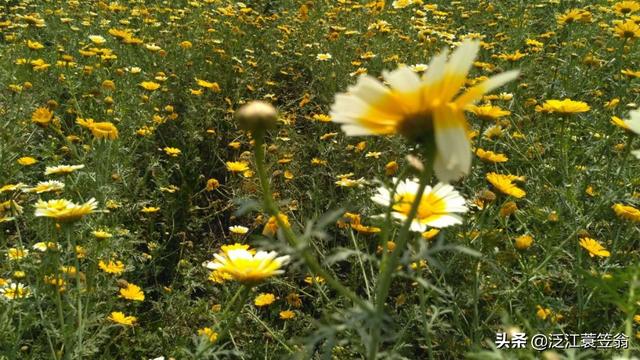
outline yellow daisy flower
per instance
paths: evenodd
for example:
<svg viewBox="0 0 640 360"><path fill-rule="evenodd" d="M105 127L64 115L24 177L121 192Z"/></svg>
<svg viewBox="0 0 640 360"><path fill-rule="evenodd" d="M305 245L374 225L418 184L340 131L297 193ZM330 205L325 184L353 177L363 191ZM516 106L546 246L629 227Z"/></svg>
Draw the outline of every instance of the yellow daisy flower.
<svg viewBox="0 0 640 360"><path fill-rule="evenodd" d="M210 342L215 342L218 338L219 334L208 327L203 327L205 328L198 329L197 333L201 336L205 336Z"/></svg>
<svg viewBox="0 0 640 360"><path fill-rule="evenodd" d="M39 182L36 186L29 188L22 189L23 192L30 193L35 193L39 194L49 192L54 192L54 191L58 192L64 190L65 184L59 181L52 180L50 181Z"/></svg>
<svg viewBox="0 0 640 360"><path fill-rule="evenodd" d="M107 273L112 274L119 275L123 272L125 268L124 264L120 261L115 261L115 262L111 260L107 263L106 263L102 260L100 260L98 265L100 269Z"/></svg>
<svg viewBox="0 0 640 360"><path fill-rule="evenodd" d="M4 286L0 288L0 295L4 296L6 299L13 300L21 298L25 298L30 296L30 291L28 287L23 284L19 283L9 283Z"/></svg>
<svg viewBox="0 0 640 360"><path fill-rule="evenodd" d="M227 170L234 173L247 171L249 168L248 163L243 161L236 162L234 161L227 161L226 164Z"/></svg>
<svg viewBox="0 0 640 360"><path fill-rule="evenodd" d="M47 127L49 123L50 123L53 118L53 112L51 112L48 108L42 107L38 107L32 114L31 118L32 122L38 125Z"/></svg>
<svg viewBox="0 0 640 360"><path fill-rule="evenodd" d="M80 169L84 168L86 166L81 164L82 165L67 165L51 166L47 166L45 169L44 175L51 175L68 174Z"/></svg>
<svg viewBox="0 0 640 360"><path fill-rule="evenodd" d="M38 162L35 158L31 157L22 157L18 159L17 160L18 164L22 165L23 166L29 166L37 163Z"/></svg>
<svg viewBox="0 0 640 360"><path fill-rule="evenodd" d="M143 301L145 298L144 293L139 286L129 283L128 283L126 287L120 289L119 293L119 297L129 300L136 301Z"/></svg>
<svg viewBox="0 0 640 360"><path fill-rule="evenodd" d="M551 113L563 115L569 115L579 113L586 112L590 110L590 106L586 103L581 101L576 101L569 99L565 99L561 100L551 99L552 100L547 100L541 105L537 105L535 109L536 112Z"/></svg>
<svg viewBox="0 0 640 360"><path fill-rule="evenodd" d="M587 250L591 257L597 256L602 257L610 257L610 252L605 249L598 241L591 238L586 237L579 240L580 246Z"/></svg>
<svg viewBox="0 0 640 360"><path fill-rule="evenodd" d="M118 324L122 325L131 326L135 324L137 320L137 318L133 316L126 316L124 313L120 312L112 312L108 318L111 321Z"/></svg>
<svg viewBox="0 0 640 360"><path fill-rule="evenodd" d="M513 182L515 180L520 180L524 178L508 175L504 175L491 172L486 175L486 179L497 189L504 194L512 196L516 198L521 198L525 196L526 192L516 186Z"/></svg>
<svg viewBox="0 0 640 360"><path fill-rule="evenodd" d="M635 222L640 223L640 210L632 206L617 203L612 206L612 208L618 217Z"/></svg>
<svg viewBox="0 0 640 360"><path fill-rule="evenodd" d="M275 298L274 294L270 293L260 293L254 300L254 302L255 306L260 307L268 306L274 302L276 298Z"/></svg>
<svg viewBox="0 0 640 360"><path fill-rule="evenodd" d="M482 160L489 163L499 163L506 162L508 161L508 157L506 155L502 154L495 153L492 151L488 151L478 148L476 151L476 155Z"/></svg>
<svg viewBox="0 0 640 360"><path fill-rule="evenodd" d="M246 283L250 284L259 282L267 278L284 273L281 269L289 260L289 256L282 256L278 257L277 253L273 251L269 252L261 251L254 252L241 246L237 246L214 255L215 260L205 263L205 267L228 275L233 279L242 283Z"/></svg>
<svg viewBox="0 0 640 360"><path fill-rule="evenodd" d="M51 200L47 201L39 200L35 205L36 210L34 215L37 217L49 217L61 222L68 222L77 220L86 215L93 213L97 206L97 202L93 197L90 200L83 204L76 204L70 201L63 199Z"/></svg>
<svg viewBox="0 0 640 360"><path fill-rule="evenodd" d="M150 81L145 81L140 83L140 86L146 90L151 91L152 91L156 90L160 88L160 84Z"/></svg>

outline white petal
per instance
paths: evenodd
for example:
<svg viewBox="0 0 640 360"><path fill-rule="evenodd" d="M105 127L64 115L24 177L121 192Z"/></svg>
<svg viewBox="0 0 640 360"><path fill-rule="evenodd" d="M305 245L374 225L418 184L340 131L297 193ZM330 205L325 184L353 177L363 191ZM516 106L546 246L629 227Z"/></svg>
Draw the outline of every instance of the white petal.
<svg viewBox="0 0 640 360"><path fill-rule="evenodd" d="M349 93L359 98L368 103L372 104L378 102L382 98L388 95L390 92L389 88L385 87L382 83L373 77L369 75L362 75L358 80L358 82L353 86L349 88Z"/></svg>
<svg viewBox="0 0 640 360"><path fill-rule="evenodd" d="M393 90L403 93L410 93L419 90L422 84L418 75L408 67L400 67L393 71L383 71L383 76Z"/></svg>
<svg viewBox="0 0 640 360"><path fill-rule="evenodd" d="M371 197L371 200L380 205L387 206L391 203L390 193L388 189L384 188L378 188L378 193Z"/></svg>
<svg viewBox="0 0 640 360"><path fill-rule="evenodd" d="M465 120L455 119L452 117L461 116L443 107L444 111L437 111L435 114L435 134L437 150L434 166L438 179L443 182L449 182L457 179L469 173L471 162L471 147L465 131L464 126L453 126L448 122L453 122L464 123Z"/></svg>
<svg viewBox="0 0 640 360"><path fill-rule="evenodd" d="M429 221L426 225L433 227L440 228L442 228L462 223L462 219L460 216L453 214L448 214L442 216L435 220L431 221Z"/></svg>
<svg viewBox="0 0 640 360"><path fill-rule="evenodd" d="M350 125L343 125L342 124L341 129L345 134L347 136L358 136L375 135L375 133L368 129L358 125L352 124Z"/></svg>
<svg viewBox="0 0 640 360"><path fill-rule="evenodd" d="M423 75L424 83L425 85L429 86L440 81L444 77L445 71L445 67L449 51L446 47L441 53L433 58L429 64L427 72Z"/></svg>
<svg viewBox="0 0 640 360"><path fill-rule="evenodd" d="M410 227L410 231L419 232L423 232L427 230L427 226L426 224L422 224L418 221L417 220L413 220Z"/></svg>

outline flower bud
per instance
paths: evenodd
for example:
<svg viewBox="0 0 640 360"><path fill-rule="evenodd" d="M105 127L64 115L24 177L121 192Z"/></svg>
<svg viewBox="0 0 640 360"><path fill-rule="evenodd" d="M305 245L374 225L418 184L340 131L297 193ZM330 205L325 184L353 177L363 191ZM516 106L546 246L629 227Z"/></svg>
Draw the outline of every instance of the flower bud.
<svg viewBox="0 0 640 360"><path fill-rule="evenodd" d="M252 131L259 130L264 130L276 127L277 111L271 104L261 101L252 101L242 106L234 115L239 123L241 129Z"/></svg>

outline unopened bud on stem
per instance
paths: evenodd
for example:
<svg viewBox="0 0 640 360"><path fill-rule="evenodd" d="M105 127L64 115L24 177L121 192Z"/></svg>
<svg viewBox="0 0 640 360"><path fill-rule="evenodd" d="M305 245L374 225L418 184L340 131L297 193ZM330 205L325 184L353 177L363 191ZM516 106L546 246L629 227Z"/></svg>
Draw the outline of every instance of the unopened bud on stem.
<svg viewBox="0 0 640 360"><path fill-rule="evenodd" d="M271 104L261 101L252 101L242 106L239 110L236 111L235 116L241 129L254 132L257 131L262 131L276 127L277 111Z"/></svg>

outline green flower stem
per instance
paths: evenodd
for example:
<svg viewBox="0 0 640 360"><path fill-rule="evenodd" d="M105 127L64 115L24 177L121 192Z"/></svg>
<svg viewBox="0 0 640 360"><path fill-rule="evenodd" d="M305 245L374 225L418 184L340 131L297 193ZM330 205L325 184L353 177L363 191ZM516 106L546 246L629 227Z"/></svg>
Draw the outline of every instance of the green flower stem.
<svg viewBox="0 0 640 360"><path fill-rule="evenodd" d="M74 255L75 269L75 276L77 291L76 290L77 302L77 328L76 326L77 341L76 348L82 348L84 327L83 321L82 300L82 293L80 275L80 264L78 256L76 249L77 244L76 237L72 234L73 232L71 226L67 225L64 225L64 229L66 234L67 243Z"/></svg>
<svg viewBox="0 0 640 360"><path fill-rule="evenodd" d="M302 258L311 271L316 275L320 276L325 279L326 283L341 295L349 299L363 310L370 313L374 311L371 305L363 300L356 294L341 283L320 265L314 255L310 253L307 247L303 247L300 240L291 229L291 228L282 222L278 215L280 213L274 201L265 168L264 159L264 132L259 131L254 134L255 143L254 147L255 155L256 167L262 189L264 205L266 211L270 216L274 216L279 227L282 231L285 238L291 246L300 250Z"/></svg>
<svg viewBox="0 0 640 360"><path fill-rule="evenodd" d="M568 116L561 116L561 124L560 137L562 146L561 149L561 156L562 166L564 173L563 183L569 179L568 151L568 142L566 138L567 134L565 130L566 130L569 121Z"/></svg>
<svg viewBox="0 0 640 360"><path fill-rule="evenodd" d="M431 156L427 152L427 157L429 160L420 174L419 185L418 189L406 220L399 232L395 247L391 254L387 255L386 247L383 247L383 257L376 286L375 311L377 317L380 318L384 315L384 305L389 293L392 277L392 275L396 268L401 254L405 250L410 234L410 226L417 213L420 203L426 187L432 176L432 171ZM380 334L380 327L376 327L373 331L369 349L369 360L375 359L378 349Z"/></svg>
<svg viewBox="0 0 640 360"><path fill-rule="evenodd" d="M59 331L63 338L63 348L65 352L65 358L67 351L70 347L68 343L68 339L65 319L63 306L61 293L59 281L62 277L60 267L61 264L60 259L62 249L59 241L55 241L59 237L56 235L52 235L51 239L52 237L58 246L53 255L54 265L54 288L55 294L54 299L56 306L58 318L59 323L60 327ZM54 226L52 234L56 234L57 230ZM51 250L47 250L48 253Z"/></svg>
<svg viewBox="0 0 640 360"><path fill-rule="evenodd" d="M250 293L251 287L243 284L240 287L233 296L221 314L219 324L219 335L215 342L216 343L222 343L230 333L232 321L235 320L243 308ZM208 341L206 346L199 348L194 357L194 359L201 359L206 352L213 346L214 342Z"/></svg>
<svg viewBox="0 0 640 360"><path fill-rule="evenodd" d="M216 341L220 342L226 338L229 333L231 326L232 321L236 319L239 314L244 307L245 303L249 296L251 287L246 285L241 285L241 286L234 295L225 309L221 315L221 320L220 322L222 326L219 337Z"/></svg>
<svg viewBox="0 0 640 360"><path fill-rule="evenodd" d="M289 347L281 337L277 334L264 322L257 316L252 312L248 312L248 314L268 332L273 339L274 339L281 345L291 354L295 354L295 351Z"/></svg>

